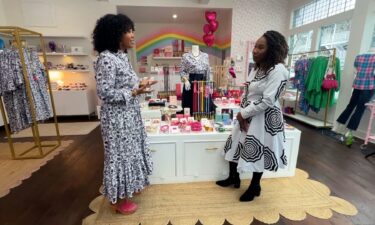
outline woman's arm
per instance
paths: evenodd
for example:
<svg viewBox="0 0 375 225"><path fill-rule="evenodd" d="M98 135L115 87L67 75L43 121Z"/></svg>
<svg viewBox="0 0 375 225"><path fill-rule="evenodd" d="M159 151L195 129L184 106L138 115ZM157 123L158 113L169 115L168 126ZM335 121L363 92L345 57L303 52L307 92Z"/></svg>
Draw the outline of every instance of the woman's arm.
<svg viewBox="0 0 375 225"><path fill-rule="evenodd" d="M270 72L266 86L263 92L263 97L256 101L251 102L246 108L241 109L240 113L243 119L248 119L246 118L252 117L263 112L268 108L273 106L278 99L281 93L284 89L287 82L287 70L284 68L276 68Z"/></svg>

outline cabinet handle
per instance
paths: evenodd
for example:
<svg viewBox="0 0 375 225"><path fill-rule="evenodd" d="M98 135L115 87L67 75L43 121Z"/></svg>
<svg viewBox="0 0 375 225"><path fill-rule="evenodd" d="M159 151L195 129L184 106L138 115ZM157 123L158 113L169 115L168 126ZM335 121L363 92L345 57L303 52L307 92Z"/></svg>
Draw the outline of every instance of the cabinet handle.
<svg viewBox="0 0 375 225"><path fill-rule="evenodd" d="M218 148L216 147L212 147L214 148L204 148L207 150L218 150Z"/></svg>
<svg viewBox="0 0 375 225"><path fill-rule="evenodd" d="M155 149L150 149L151 152L157 152L157 150Z"/></svg>

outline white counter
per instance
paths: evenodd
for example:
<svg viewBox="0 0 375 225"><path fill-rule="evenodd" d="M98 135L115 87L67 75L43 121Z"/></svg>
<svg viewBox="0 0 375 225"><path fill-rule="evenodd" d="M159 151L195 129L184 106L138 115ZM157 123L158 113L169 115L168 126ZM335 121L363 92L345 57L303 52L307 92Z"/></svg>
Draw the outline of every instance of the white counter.
<svg viewBox="0 0 375 225"><path fill-rule="evenodd" d="M154 164L154 171L150 181L155 184L162 183L177 183L201 181L212 181L228 177L228 162L224 160L222 153L223 148L229 133L218 133L213 133L165 134L149 134L151 148ZM267 171L264 175L265 178L294 176L299 148L301 132L297 129L286 129L286 153L288 161L288 166L284 169L280 169L277 173ZM251 174L242 174L240 178L249 178Z"/></svg>

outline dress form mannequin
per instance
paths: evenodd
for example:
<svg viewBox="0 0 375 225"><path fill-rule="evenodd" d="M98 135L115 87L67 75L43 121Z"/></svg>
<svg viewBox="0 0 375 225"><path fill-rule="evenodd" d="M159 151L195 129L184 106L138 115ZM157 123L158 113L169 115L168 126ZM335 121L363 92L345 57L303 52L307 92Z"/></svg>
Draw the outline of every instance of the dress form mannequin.
<svg viewBox="0 0 375 225"><path fill-rule="evenodd" d="M195 57L199 56L200 52L199 45L192 45L192 55Z"/></svg>

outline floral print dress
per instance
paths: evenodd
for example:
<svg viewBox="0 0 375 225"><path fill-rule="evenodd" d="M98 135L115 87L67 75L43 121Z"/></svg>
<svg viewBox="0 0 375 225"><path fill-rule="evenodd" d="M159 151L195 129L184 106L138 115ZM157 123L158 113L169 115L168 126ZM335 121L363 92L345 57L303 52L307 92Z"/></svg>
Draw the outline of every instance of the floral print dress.
<svg viewBox="0 0 375 225"><path fill-rule="evenodd" d="M126 54L120 51L116 53L108 51L103 51L100 55L95 65L97 88L98 97L103 101L101 112L101 128L105 154L103 177L104 194L112 203L116 203L118 198L122 199L132 197L133 193L140 191L150 184L148 177L152 172L152 163L147 136L144 125L142 121L139 102L139 98L132 96L131 92L139 86L139 79L134 71Z"/></svg>

